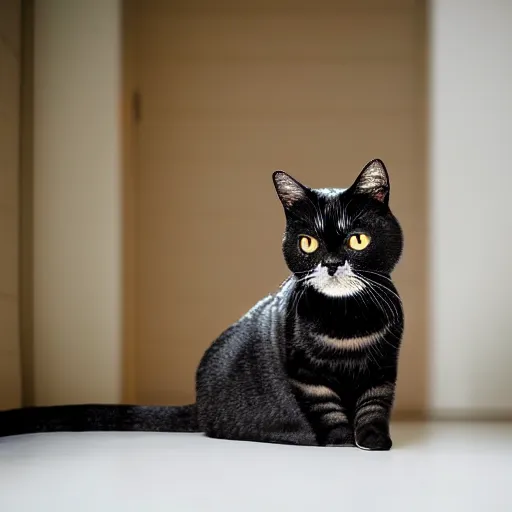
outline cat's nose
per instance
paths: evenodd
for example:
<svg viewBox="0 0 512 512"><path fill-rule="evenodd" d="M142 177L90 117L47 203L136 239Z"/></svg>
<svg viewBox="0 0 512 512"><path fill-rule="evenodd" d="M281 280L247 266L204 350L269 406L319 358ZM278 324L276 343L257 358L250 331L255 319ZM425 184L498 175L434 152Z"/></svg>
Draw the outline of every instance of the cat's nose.
<svg viewBox="0 0 512 512"><path fill-rule="evenodd" d="M329 275L332 276L334 275L339 267L344 265L344 261L341 260L337 258L336 259L332 258L327 258L322 262L322 266L325 266Z"/></svg>
<svg viewBox="0 0 512 512"><path fill-rule="evenodd" d="M327 271L330 276L334 276L338 268L338 264L329 264L325 265L327 267Z"/></svg>

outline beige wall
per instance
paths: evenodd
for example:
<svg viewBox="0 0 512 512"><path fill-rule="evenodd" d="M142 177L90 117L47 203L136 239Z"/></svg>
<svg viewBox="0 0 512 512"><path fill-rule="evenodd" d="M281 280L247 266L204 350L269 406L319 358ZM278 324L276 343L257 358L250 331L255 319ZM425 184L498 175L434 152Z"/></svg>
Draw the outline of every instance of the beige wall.
<svg viewBox="0 0 512 512"><path fill-rule="evenodd" d="M34 139L34 360L35 403L42 404L93 401L119 401L121 394L121 236L120 68L120 4L118 0L35 0Z"/></svg>
<svg viewBox="0 0 512 512"><path fill-rule="evenodd" d="M21 398L19 340L19 282L18 278L19 206L19 107L21 52L20 44L21 22L20 0L1 0L0 5L0 409L19 406Z"/></svg>
<svg viewBox="0 0 512 512"><path fill-rule="evenodd" d="M271 171L281 167L312 187L349 185L367 160L380 156L389 167L392 183L392 206L405 228L406 252L396 276L407 310L406 336L401 360L398 408L410 414L425 410L428 366L426 320L426 172L424 158L424 3L407 0L316 2L286 0L241 2L233 1L150 1L129 3L135 30L133 84L142 94L142 120L136 125L135 214L135 342L132 346L137 400L146 403L188 402L194 399L194 373L200 357L212 340L262 297L275 289L287 274L280 249L284 218L271 181Z"/></svg>

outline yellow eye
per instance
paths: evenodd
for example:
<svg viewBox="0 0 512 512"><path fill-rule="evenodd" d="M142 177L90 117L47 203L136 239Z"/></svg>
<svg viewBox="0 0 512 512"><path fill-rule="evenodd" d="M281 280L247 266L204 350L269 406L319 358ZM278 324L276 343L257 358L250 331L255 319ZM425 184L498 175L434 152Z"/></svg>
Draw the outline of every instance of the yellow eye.
<svg viewBox="0 0 512 512"><path fill-rule="evenodd" d="M364 234L355 234L357 235L352 235L349 240L349 246L354 250L360 251L365 249L370 243L370 237Z"/></svg>
<svg viewBox="0 0 512 512"><path fill-rule="evenodd" d="M301 235L300 238L300 247L302 251L309 254L315 252L318 248L319 244L317 240L315 238L305 235Z"/></svg>

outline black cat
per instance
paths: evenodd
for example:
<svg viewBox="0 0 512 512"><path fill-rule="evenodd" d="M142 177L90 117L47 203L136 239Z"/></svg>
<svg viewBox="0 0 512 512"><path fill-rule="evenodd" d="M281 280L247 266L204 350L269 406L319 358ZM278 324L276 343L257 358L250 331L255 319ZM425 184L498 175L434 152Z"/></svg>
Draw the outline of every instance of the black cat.
<svg viewBox="0 0 512 512"><path fill-rule="evenodd" d="M372 160L349 189L309 189L280 170L273 174L274 183L285 212L287 224L283 244L284 257L292 273L276 293L263 299L213 343L202 358L196 376L197 404L174 407L89 405L25 408L0 413L0 435L55 431L116 430L199 432L217 438L305 445L352 445L371 450L388 450L392 444L389 433L389 420L394 398L399 348L403 329L402 303L389 276L401 256L403 241L401 228L389 208L389 178L381 160Z"/></svg>

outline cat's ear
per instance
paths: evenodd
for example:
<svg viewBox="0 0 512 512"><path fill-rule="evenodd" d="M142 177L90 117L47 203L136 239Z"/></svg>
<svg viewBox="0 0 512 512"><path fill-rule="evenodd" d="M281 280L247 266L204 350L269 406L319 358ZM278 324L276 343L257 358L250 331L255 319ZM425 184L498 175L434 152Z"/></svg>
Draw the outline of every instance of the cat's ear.
<svg viewBox="0 0 512 512"><path fill-rule="evenodd" d="M354 194L365 194L383 203L387 204L389 200L389 195L390 189L388 173L384 164L381 160L376 159L369 162L363 169L351 188Z"/></svg>
<svg viewBox="0 0 512 512"><path fill-rule="evenodd" d="M273 172L273 180L278 195L285 209L291 208L298 202L308 198L307 193L309 189L281 170Z"/></svg>

